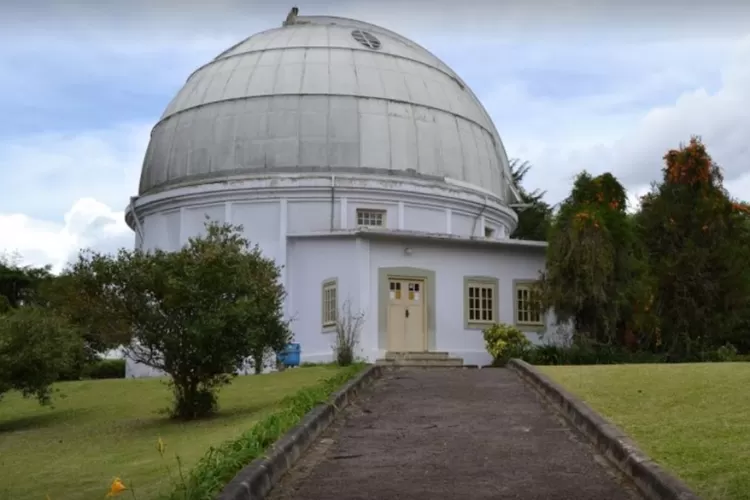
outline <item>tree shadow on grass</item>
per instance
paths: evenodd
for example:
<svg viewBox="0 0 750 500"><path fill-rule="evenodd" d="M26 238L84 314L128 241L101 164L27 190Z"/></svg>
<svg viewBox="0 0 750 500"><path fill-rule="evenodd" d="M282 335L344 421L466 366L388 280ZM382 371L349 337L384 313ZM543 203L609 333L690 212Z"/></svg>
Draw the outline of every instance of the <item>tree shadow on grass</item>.
<svg viewBox="0 0 750 500"><path fill-rule="evenodd" d="M166 411L160 410L150 418L138 419L130 423L131 429L145 430L173 425L180 426L195 424L208 423L221 420L234 421L255 417L254 421L262 418L277 408L278 404L256 404L254 405L246 405L239 407L234 407L223 410L219 408L218 412L208 417L192 420L184 420L171 418Z"/></svg>
<svg viewBox="0 0 750 500"><path fill-rule="evenodd" d="M18 418L14 418L7 420L0 420L0 434L13 432L24 431L47 427L78 418L81 416L82 410L75 410L71 409L63 410L58 410L50 409L49 412Z"/></svg>

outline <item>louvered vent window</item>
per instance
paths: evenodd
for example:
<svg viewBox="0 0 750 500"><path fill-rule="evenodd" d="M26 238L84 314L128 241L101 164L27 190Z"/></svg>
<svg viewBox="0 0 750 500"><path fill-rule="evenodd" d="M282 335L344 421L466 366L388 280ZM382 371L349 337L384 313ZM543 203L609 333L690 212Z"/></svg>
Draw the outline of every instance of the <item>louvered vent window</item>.
<svg viewBox="0 0 750 500"><path fill-rule="evenodd" d="M378 50L381 46L381 43L375 36L368 32L357 29L351 32L354 39L364 46L374 50Z"/></svg>

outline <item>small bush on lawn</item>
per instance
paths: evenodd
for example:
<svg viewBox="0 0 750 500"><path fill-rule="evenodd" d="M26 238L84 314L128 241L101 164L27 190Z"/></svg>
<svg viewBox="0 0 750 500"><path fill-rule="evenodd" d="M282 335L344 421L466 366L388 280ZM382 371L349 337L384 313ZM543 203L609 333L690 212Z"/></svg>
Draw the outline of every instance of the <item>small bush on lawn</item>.
<svg viewBox="0 0 750 500"><path fill-rule="evenodd" d="M58 381L76 381L86 378L86 370L99 359L98 355L88 348L84 342L71 354L71 361L65 369L59 373Z"/></svg>
<svg viewBox="0 0 750 500"><path fill-rule="evenodd" d="M112 379L125 378L126 363L124 359L100 359L86 367L84 371L84 377L92 379Z"/></svg>
<svg viewBox="0 0 750 500"><path fill-rule="evenodd" d="M319 404L325 403L331 394L364 368L362 364L354 364L341 371L334 376L313 387L303 389L282 402L280 409L262 419L249 430L234 441L229 441L216 448L210 448L206 454L186 476L180 469L176 487L169 495L165 496L162 500L213 500L229 481L245 466L260 456L277 440L286 432L299 423L306 413ZM180 461L177 456L178 467Z"/></svg>
<svg viewBox="0 0 750 500"><path fill-rule="evenodd" d="M716 354L718 361L732 361L736 359L738 355L738 351L736 347L730 343L726 343L726 344L717 349Z"/></svg>
<svg viewBox="0 0 750 500"><path fill-rule="evenodd" d="M58 380L61 373L68 369L82 343L80 335L65 320L45 309L37 306L24 306L0 315L0 400L7 391L16 390L26 397L35 397L42 404L49 404L52 393L52 384Z"/></svg>
<svg viewBox="0 0 750 500"><path fill-rule="evenodd" d="M498 366L503 366L512 358L524 358L532 347L532 343L528 340L522 331L513 326L505 324L495 324L483 330L483 334L487 350L493 358L493 365Z"/></svg>
<svg viewBox="0 0 750 500"><path fill-rule="evenodd" d="M336 322L336 336L332 345L335 361L340 366L348 366L355 362L355 349L359 342L359 335L364 322L364 313L352 311L351 301L347 299L342 306Z"/></svg>

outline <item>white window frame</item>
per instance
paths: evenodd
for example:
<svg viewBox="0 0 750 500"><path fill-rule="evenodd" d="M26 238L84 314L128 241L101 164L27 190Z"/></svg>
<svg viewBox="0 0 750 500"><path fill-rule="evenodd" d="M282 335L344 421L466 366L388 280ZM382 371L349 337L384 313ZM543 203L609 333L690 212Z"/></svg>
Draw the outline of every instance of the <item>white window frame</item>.
<svg viewBox="0 0 750 500"><path fill-rule="evenodd" d="M530 298L534 293L534 288L538 282L534 281L515 281L514 286L513 298L514 304L514 322L517 326L526 327L543 327L545 324L545 315L540 303L538 311L534 311L531 307ZM527 313L529 319L524 320L521 313ZM526 298L519 298L520 293L525 293ZM539 318L532 318L536 314Z"/></svg>
<svg viewBox="0 0 750 500"><path fill-rule="evenodd" d="M470 329L485 328L499 321L499 282L496 278L488 277L464 277L464 318L466 328ZM489 296L482 296L483 289L489 291ZM483 317L485 311L489 313L489 318ZM477 313L478 317L472 317L474 313ZM475 291L478 296L474 296Z"/></svg>
<svg viewBox="0 0 750 500"><path fill-rule="evenodd" d="M357 208L355 214L357 227L365 227L386 228L386 221L387 211L382 209ZM372 223L377 220L381 223Z"/></svg>
<svg viewBox="0 0 750 500"><path fill-rule="evenodd" d="M321 324L324 329L332 328L336 326L338 319L338 286L337 279L328 279L323 282L321 290Z"/></svg>

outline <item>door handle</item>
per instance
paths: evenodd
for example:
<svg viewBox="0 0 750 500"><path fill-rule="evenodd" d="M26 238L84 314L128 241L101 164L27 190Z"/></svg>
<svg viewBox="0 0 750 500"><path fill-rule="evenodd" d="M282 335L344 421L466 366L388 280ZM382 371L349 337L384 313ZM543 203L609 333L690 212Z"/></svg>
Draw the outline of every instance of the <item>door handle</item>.
<svg viewBox="0 0 750 500"><path fill-rule="evenodd" d="M409 310L407 309L405 309L405 317L408 318L409 316Z"/></svg>

